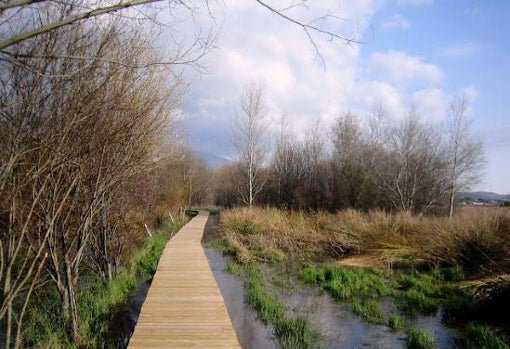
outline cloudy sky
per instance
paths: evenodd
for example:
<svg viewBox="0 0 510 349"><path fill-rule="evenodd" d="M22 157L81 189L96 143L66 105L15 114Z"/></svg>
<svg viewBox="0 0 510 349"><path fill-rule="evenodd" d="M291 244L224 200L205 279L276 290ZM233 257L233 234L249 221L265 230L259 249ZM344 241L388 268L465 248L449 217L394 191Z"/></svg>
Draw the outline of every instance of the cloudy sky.
<svg viewBox="0 0 510 349"><path fill-rule="evenodd" d="M395 117L400 117L412 104L426 122L439 122L447 116L449 100L461 94L468 96L472 103L473 128L485 139L488 167L483 182L472 189L510 193L510 42L509 0L457 0L312 0L307 8L295 8L287 13L293 17L308 21L333 12L335 17L318 21L318 25L348 37L354 37L364 43L348 45L339 40L331 41L319 35L314 36L324 62L316 57L313 47L302 30L274 15L252 0L227 0L221 5L211 4L212 19L207 10L195 17L194 29L221 26L221 33L215 48L201 62L208 72L196 75L184 100L183 110L188 116L187 131L195 151L207 156L214 154L224 157L232 157L231 125L239 107L239 100L245 86L252 82L264 84L268 116L277 125L278 116L284 113L297 134L320 121L325 132L337 116L348 111L365 115L381 104ZM283 0L274 2L281 5Z"/></svg>

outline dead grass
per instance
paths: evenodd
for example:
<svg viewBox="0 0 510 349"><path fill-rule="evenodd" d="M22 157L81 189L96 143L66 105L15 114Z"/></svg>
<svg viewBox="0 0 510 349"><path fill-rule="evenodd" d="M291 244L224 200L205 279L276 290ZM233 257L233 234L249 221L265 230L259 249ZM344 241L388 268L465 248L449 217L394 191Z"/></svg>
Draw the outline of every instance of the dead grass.
<svg viewBox="0 0 510 349"><path fill-rule="evenodd" d="M229 210L222 215L223 230L229 241L231 251L239 261L251 260L277 262L289 257L305 260L339 260L349 256L351 263L359 263L358 258L376 264L395 266L411 266L428 265L461 266L471 275L486 276L510 271L510 208L463 208L455 218L414 216L400 213L391 214L380 211L363 212L352 210L347 210L332 214L323 212L309 214L268 209L253 208Z"/></svg>

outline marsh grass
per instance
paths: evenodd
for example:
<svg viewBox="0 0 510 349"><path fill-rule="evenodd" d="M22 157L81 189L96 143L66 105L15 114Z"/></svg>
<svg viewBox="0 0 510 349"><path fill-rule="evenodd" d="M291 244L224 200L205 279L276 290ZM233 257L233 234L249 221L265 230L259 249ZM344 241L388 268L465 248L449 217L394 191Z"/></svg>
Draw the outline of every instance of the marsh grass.
<svg viewBox="0 0 510 349"><path fill-rule="evenodd" d="M388 320L388 326L394 331L398 331L403 329L405 325L405 323L402 317L398 314L391 314Z"/></svg>
<svg viewBox="0 0 510 349"><path fill-rule="evenodd" d="M382 272L378 272L372 269L348 268L327 264L323 266L306 265L299 276L306 283L319 285L325 290L329 292L333 297L339 300L348 300L354 298L373 298L390 295L392 292L389 282Z"/></svg>
<svg viewBox="0 0 510 349"><path fill-rule="evenodd" d="M361 212L354 210L346 210L334 214L321 212L309 214L268 209L253 208L227 211L222 214L223 231L231 243L233 250L244 260L279 262L282 257L318 261L326 261L356 254L364 254L372 256L373 263L383 266L436 266L453 267L445 277L455 282L466 275L498 273L505 270L510 271L510 262L507 257L510 250L510 209L502 208L487 210L472 208L464 208L455 218L418 216L400 213L388 213L380 211Z"/></svg>
<svg viewBox="0 0 510 349"><path fill-rule="evenodd" d="M407 349L433 349L437 347L434 341L426 331L418 329L413 327L407 331Z"/></svg>
<svg viewBox="0 0 510 349"><path fill-rule="evenodd" d="M471 323L462 331L462 335L456 340L457 344L460 349L469 349L473 348L480 349L509 349L509 345L489 327L485 325Z"/></svg>
<svg viewBox="0 0 510 349"><path fill-rule="evenodd" d="M320 336L318 332L311 327L309 321L303 317L298 317L294 319L285 318L275 323L274 330L275 335L284 349L305 349L318 347L318 343Z"/></svg>
<svg viewBox="0 0 510 349"><path fill-rule="evenodd" d="M376 301L371 299L363 301L355 300L353 301L352 306L353 313L359 316L364 320L369 323L379 324L383 322L384 314L379 303Z"/></svg>

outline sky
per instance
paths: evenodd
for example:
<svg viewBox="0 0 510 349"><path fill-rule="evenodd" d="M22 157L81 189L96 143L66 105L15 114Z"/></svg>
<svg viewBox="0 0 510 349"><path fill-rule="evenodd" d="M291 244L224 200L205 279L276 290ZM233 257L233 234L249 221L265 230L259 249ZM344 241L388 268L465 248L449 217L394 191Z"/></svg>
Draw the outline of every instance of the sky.
<svg viewBox="0 0 510 349"><path fill-rule="evenodd" d="M307 7L294 8L285 13L304 22L317 19L326 14L334 15L314 22L320 27L363 42L351 45L316 34L313 37L322 58L317 57L313 46L302 29L273 14L252 0L226 0L220 4L209 2L210 7L197 12L187 26L196 33L212 28L219 31L216 47L200 61L206 72L195 72L181 110L187 117L186 128L193 148L205 157L232 158L235 154L232 139L232 123L239 109L241 95L248 83L264 84L268 127L277 129L282 113L298 137L319 121L326 137L335 118L348 111L366 115L380 104L395 118L401 117L413 105L424 122L439 123L446 119L450 101L461 95L467 96L471 102L469 113L473 120L472 128L485 142L487 166L482 182L471 189L510 194L510 40L509 1L505 0L339 0L312 0ZM272 1L281 7L292 1Z"/></svg>

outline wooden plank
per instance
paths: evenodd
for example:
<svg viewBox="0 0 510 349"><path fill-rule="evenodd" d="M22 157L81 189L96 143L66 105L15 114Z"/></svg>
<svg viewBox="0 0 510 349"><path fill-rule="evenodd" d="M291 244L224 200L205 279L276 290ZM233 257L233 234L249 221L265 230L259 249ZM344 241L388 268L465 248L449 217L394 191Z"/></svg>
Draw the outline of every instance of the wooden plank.
<svg viewBox="0 0 510 349"><path fill-rule="evenodd" d="M209 214L202 211L183 227L167 244L160 259L157 270L140 313L137 325L128 345L128 349L151 348L230 348L241 349L238 339L225 306L223 298L213 275L201 244L202 235Z"/></svg>

